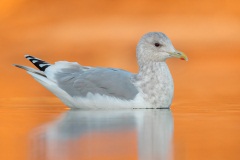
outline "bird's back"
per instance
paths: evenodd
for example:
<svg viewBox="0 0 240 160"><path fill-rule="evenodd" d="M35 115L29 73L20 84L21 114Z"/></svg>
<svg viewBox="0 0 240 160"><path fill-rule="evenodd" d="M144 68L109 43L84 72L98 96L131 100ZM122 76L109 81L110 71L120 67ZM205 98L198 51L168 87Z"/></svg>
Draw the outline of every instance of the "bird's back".
<svg viewBox="0 0 240 160"><path fill-rule="evenodd" d="M50 79L56 82L60 88L67 92L70 96L77 97L86 97L88 93L110 96L124 100L130 100L134 98L138 92L137 88L136 88L132 82L132 74L126 71L120 69L108 68L100 68L86 67L82 66L77 63L65 62L58 62L53 65L47 68L45 72L46 76Z"/></svg>

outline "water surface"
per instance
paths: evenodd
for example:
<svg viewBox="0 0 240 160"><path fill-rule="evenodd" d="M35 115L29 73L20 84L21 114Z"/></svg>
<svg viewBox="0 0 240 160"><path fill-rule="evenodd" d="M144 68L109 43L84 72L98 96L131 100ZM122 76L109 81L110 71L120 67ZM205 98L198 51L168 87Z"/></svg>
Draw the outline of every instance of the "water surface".
<svg viewBox="0 0 240 160"><path fill-rule="evenodd" d="M15 99L11 102L3 100L0 110L1 123L0 136L1 140L0 147L0 159L23 159L46 160L84 159L105 160L125 159L134 160L151 160L198 159L239 159L239 154L240 140L239 133L240 111L237 99L229 101L225 100L225 104L219 104L205 101L194 104L189 102L173 104L172 109L145 109L123 110L70 110L55 99L47 98L43 98L39 103L39 99Z"/></svg>

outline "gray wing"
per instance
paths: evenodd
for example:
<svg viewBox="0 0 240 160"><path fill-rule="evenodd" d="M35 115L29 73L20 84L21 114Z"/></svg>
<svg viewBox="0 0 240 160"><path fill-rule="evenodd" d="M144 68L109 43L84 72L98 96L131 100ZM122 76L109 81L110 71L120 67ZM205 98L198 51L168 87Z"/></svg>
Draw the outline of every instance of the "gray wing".
<svg viewBox="0 0 240 160"><path fill-rule="evenodd" d="M132 74L126 71L118 69L108 68L97 68L83 67L78 68L80 69L75 69L67 68L63 69L59 72L55 72L55 78L54 78L57 82L59 87L66 91L68 94L74 97L85 97L90 91L90 93L110 96L125 100L129 100L133 99L137 95L138 91L134 84L132 82Z"/></svg>

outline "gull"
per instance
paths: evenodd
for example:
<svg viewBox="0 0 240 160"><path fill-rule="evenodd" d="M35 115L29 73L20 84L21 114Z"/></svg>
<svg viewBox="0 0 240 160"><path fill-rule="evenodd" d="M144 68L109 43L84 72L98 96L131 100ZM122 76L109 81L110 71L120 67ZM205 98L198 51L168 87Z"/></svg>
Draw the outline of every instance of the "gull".
<svg viewBox="0 0 240 160"><path fill-rule="evenodd" d="M170 108L172 101L174 90L174 86L172 76L166 63L166 59L174 57L184 60L188 60L187 56L182 52L176 50L167 36L161 32L150 32L144 35L143 35L137 45L136 52L137 60L139 68L139 72L135 74L121 69L83 66L75 62L59 61L52 64L35 57L28 55L24 56L35 65L38 69L31 68L26 66L15 64L13 65L25 70L37 81L49 90L60 99L63 103L71 108L88 109L93 109L100 108L104 109L139 108Z"/></svg>

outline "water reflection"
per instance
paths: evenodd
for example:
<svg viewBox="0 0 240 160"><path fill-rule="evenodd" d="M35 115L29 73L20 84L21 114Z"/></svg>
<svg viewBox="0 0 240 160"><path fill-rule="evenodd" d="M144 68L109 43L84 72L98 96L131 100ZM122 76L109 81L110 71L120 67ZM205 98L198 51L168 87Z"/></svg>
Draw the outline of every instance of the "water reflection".
<svg viewBox="0 0 240 160"><path fill-rule="evenodd" d="M71 110L65 113L56 121L38 128L31 134L31 150L32 150L30 159L45 159L49 160L78 159L127 159L152 160L171 159L171 144L173 133L173 118L170 110L162 110L158 109L159 110L88 110L90 111L82 110Z"/></svg>

